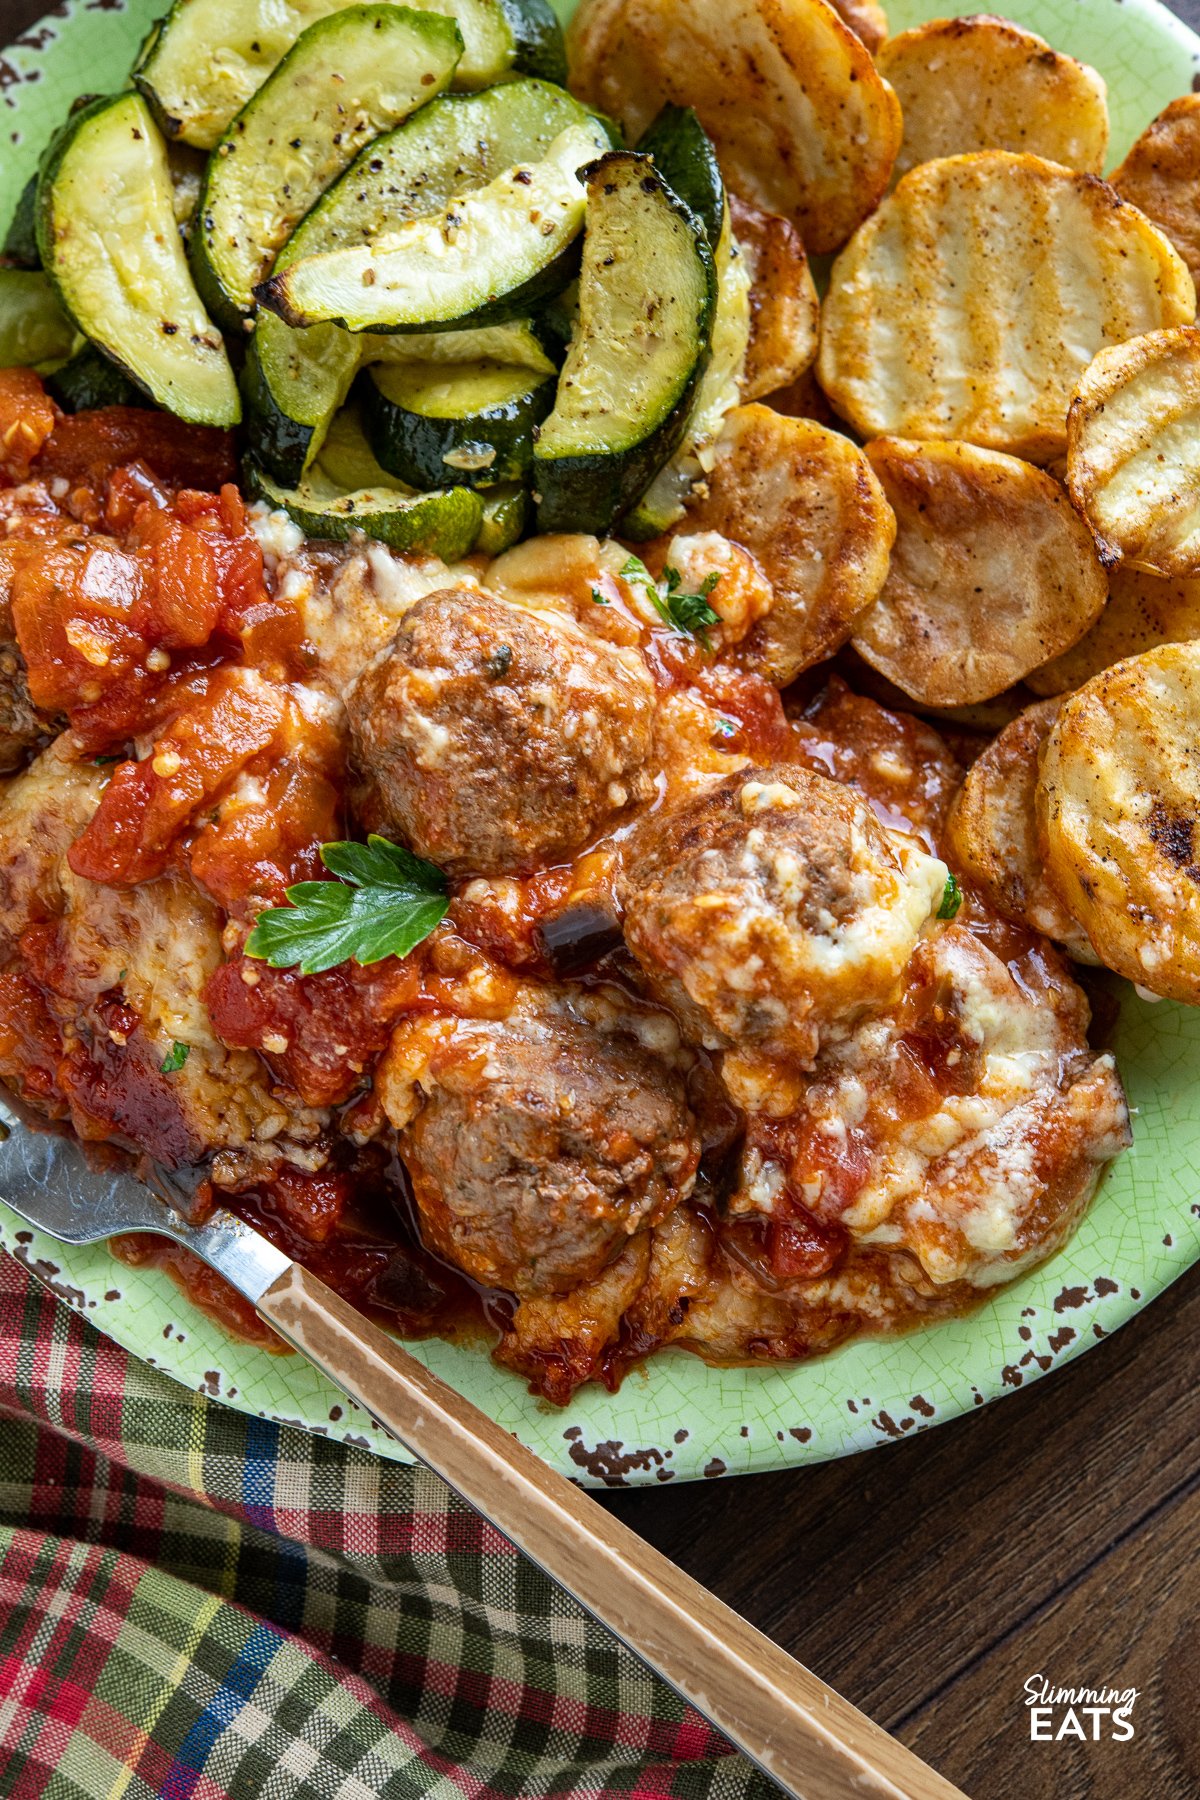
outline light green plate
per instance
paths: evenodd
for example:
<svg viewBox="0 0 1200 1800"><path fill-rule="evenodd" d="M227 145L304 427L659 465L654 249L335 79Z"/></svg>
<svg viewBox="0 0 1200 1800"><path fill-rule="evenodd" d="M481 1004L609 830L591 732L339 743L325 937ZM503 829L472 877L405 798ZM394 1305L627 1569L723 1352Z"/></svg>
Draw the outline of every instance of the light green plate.
<svg viewBox="0 0 1200 1800"><path fill-rule="evenodd" d="M1135 1148L1118 1163L1070 1245L1045 1267L1009 1288L973 1316L890 1341L862 1340L825 1359L783 1370L712 1370L683 1353L667 1351L614 1395L587 1389L563 1412L532 1401L518 1380L494 1368L483 1353L436 1342L416 1347L419 1355L560 1470L589 1482L653 1482L812 1463L898 1439L1012 1391L1083 1351L1146 1305L1200 1256L1200 1011L1142 1002L1126 989L1116 1047L1134 1111ZM253 1412L369 1444L394 1457L397 1447L297 1357L275 1358L232 1340L187 1304L167 1277L130 1270L101 1249L69 1250L28 1230L0 1206L0 1240L121 1344L189 1385ZM32 30L0 62L6 140L4 193L9 207L73 95L120 86L161 0L72 1L59 16ZM1007 13L1099 69L1109 84L1113 162L1167 101L1189 90L1200 61L1200 41L1153 0L1016 0ZM888 7L894 29L944 13L936 0L903 0Z"/></svg>

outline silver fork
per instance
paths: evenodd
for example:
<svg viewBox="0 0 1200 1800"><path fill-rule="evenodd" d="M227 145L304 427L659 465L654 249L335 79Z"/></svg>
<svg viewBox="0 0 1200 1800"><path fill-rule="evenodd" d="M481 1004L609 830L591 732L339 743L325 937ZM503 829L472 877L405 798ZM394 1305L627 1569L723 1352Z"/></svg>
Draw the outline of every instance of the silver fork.
<svg viewBox="0 0 1200 1800"><path fill-rule="evenodd" d="M615 1634L797 1800L966 1800L952 1785L518 1442L411 1356L400 1344L244 1222L223 1211L198 1226L141 1180L121 1168L95 1165L75 1141L23 1124L0 1102L0 1130L13 1126L0 1148L0 1198L26 1221L66 1244L92 1244L118 1233L155 1232L185 1246L226 1278L278 1332ZM191 1185L187 1176L162 1176L164 1192L186 1207Z"/></svg>

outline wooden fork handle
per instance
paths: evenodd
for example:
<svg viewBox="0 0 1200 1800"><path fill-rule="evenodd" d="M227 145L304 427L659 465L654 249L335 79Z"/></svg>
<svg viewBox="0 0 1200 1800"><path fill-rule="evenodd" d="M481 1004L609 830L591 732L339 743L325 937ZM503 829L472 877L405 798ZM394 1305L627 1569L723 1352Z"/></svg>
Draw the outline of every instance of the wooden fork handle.
<svg viewBox="0 0 1200 1800"><path fill-rule="evenodd" d="M512 1437L302 1267L293 1264L260 1295L257 1311L280 1333L667 1681L797 1800L966 1800L961 1792Z"/></svg>

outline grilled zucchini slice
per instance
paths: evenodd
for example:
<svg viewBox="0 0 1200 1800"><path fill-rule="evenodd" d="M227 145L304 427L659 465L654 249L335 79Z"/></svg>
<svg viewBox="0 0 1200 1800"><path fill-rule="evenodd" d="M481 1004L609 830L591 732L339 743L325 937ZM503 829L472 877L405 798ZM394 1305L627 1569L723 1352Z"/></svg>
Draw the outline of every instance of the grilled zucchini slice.
<svg viewBox="0 0 1200 1800"><path fill-rule="evenodd" d="M554 388L550 375L486 361L445 367L381 364L371 369L363 385L364 426L369 440L383 467L417 489L450 484L485 488L524 477L532 461L534 432L553 402Z"/></svg>
<svg viewBox="0 0 1200 1800"><path fill-rule="evenodd" d="M357 332L429 331L496 322L520 315L567 284L577 265L586 194L578 173L608 138L591 120L562 130L539 161L522 161L482 187L461 191L444 206L379 234L373 241L300 258L257 288L261 302L296 327L329 320Z"/></svg>
<svg viewBox="0 0 1200 1800"><path fill-rule="evenodd" d="M145 407L148 403L145 394L123 371L91 343L85 343L46 380L47 390L64 411L72 413L115 405Z"/></svg>
<svg viewBox="0 0 1200 1800"><path fill-rule="evenodd" d="M717 445L726 417L740 403L742 375L751 333L750 281L747 264L734 237L726 208L725 223L716 249L717 301L710 360L698 386L681 443L622 522L623 533L634 540L656 537L682 518L692 489L713 468Z"/></svg>
<svg viewBox="0 0 1200 1800"><path fill-rule="evenodd" d="M228 0L177 0L143 48L133 77L152 106L166 135L211 150L307 27L342 10L347 0ZM562 32L547 0L429 0L419 8L444 15L458 23L465 49L455 74L455 86L468 90L483 89L523 71L559 83L567 78Z"/></svg>
<svg viewBox="0 0 1200 1800"><path fill-rule="evenodd" d="M251 462L245 464L244 475L249 491L275 509L285 511L308 537L344 542L357 532L383 542L393 549L435 555L447 563L458 560L472 549L482 523L483 506L476 492L460 487L416 495L394 486L373 486L347 491L316 466L293 488L284 488Z"/></svg>
<svg viewBox="0 0 1200 1800"><path fill-rule="evenodd" d="M519 541L525 529L529 510L529 497L527 489L516 483L485 490L481 495L483 506L483 518L474 546L475 552L494 558Z"/></svg>
<svg viewBox="0 0 1200 1800"><path fill-rule="evenodd" d="M191 240L191 256L199 290L214 314L232 327L253 308L253 290L295 228L329 183L342 174L364 145L445 89L462 54L462 39L454 22L437 14L389 4L354 6L310 26L228 129L209 162Z"/></svg>
<svg viewBox="0 0 1200 1800"><path fill-rule="evenodd" d="M709 357L716 298L715 262L701 221L665 184L646 156L621 150L601 157L588 171L588 215L581 272L579 321L559 381L554 409L541 428L535 448L533 477L540 530L607 533L634 503L678 445Z"/></svg>
<svg viewBox="0 0 1200 1800"><path fill-rule="evenodd" d="M444 205L465 185L482 185L524 158L539 158L563 129L574 123L592 127L589 112L564 91L543 81L516 80L482 94L437 98L404 125L372 142L316 205L281 251L274 268L280 273L303 257L370 240L383 230ZM296 481L318 450L327 424L344 400L360 365L381 359L473 361L481 358L552 371L545 338L520 319L481 329L478 343L469 344L466 333L375 339L326 324L295 330L266 310L258 318L242 382L256 455L272 475L287 483Z"/></svg>
<svg viewBox="0 0 1200 1800"><path fill-rule="evenodd" d="M36 195L38 178L35 173L26 183L18 197L11 221L3 242L3 255L7 264L20 269L37 269L40 265L40 255L37 244L36 229Z"/></svg>
<svg viewBox="0 0 1200 1800"><path fill-rule="evenodd" d="M77 337L76 327L63 311L48 278L38 269L0 268L0 366L34 366L69 356Z"/></svg>
<svg viewBox="0 0 1200 1800"><path fill-rule="evenodd" d="M204 311L190 275L175 216L165 144L140 93L128 92L97 100L73 115L53 142L42 167L37 197L37 232L41 259L66 309L84 333L164 407L188 422L229 428L241 417L238 392L222 339Z"/></svg>
<svg viewBox="0 0 1200 1800"><path fill-rule="evenodd" d="M713 146L695 112L689 107L668 104L663 107L636 146L639 153L652 156L658 173L676 195L697 215L704 227L711 246L715 249L723 229L726 208L725 189Z"/></svg>

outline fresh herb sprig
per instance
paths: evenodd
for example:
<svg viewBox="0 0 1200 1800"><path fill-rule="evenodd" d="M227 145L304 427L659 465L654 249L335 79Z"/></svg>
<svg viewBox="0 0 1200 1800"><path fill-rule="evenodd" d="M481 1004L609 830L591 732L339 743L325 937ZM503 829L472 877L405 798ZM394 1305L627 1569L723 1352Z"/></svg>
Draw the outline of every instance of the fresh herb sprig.
<svg viewBox="0 0 1200 1800"><path fill-rule="evenodd" d="M656 582L641 558L631 554L618 572L620 577L641 587L664 623L677 631L697 637L707 651L712 651L707 630L721 622L720 616L707 599L721 578L718 571L704 575L698 592L684 592L681 573L671 565L665 568L662 582ZM594 587L591 598L598 604L608 604L605 596Z"/></svg>
<svg viewBox="0 0 1200 1800"><path fill-rule="evenodd" d="M323 844L319 853L324 864L340 880L300 882L285 890L289 905L262 911L245 945L245 953L278 968L299 967L301 974L315 974L351 960L365 966L391 956L403 957L434 930L446 914L449 902L445 877L439 868L377 834L371 834L366 844L344 841Z"/></svg>
<svg viewBox="0 0 1200 1800"><path fill-rule="evenodd" d="M960 909L964 897L960 886L955 876L950 872L945 882L941 901L936 916L937 920L947 921L952 920Z"/></svg>

